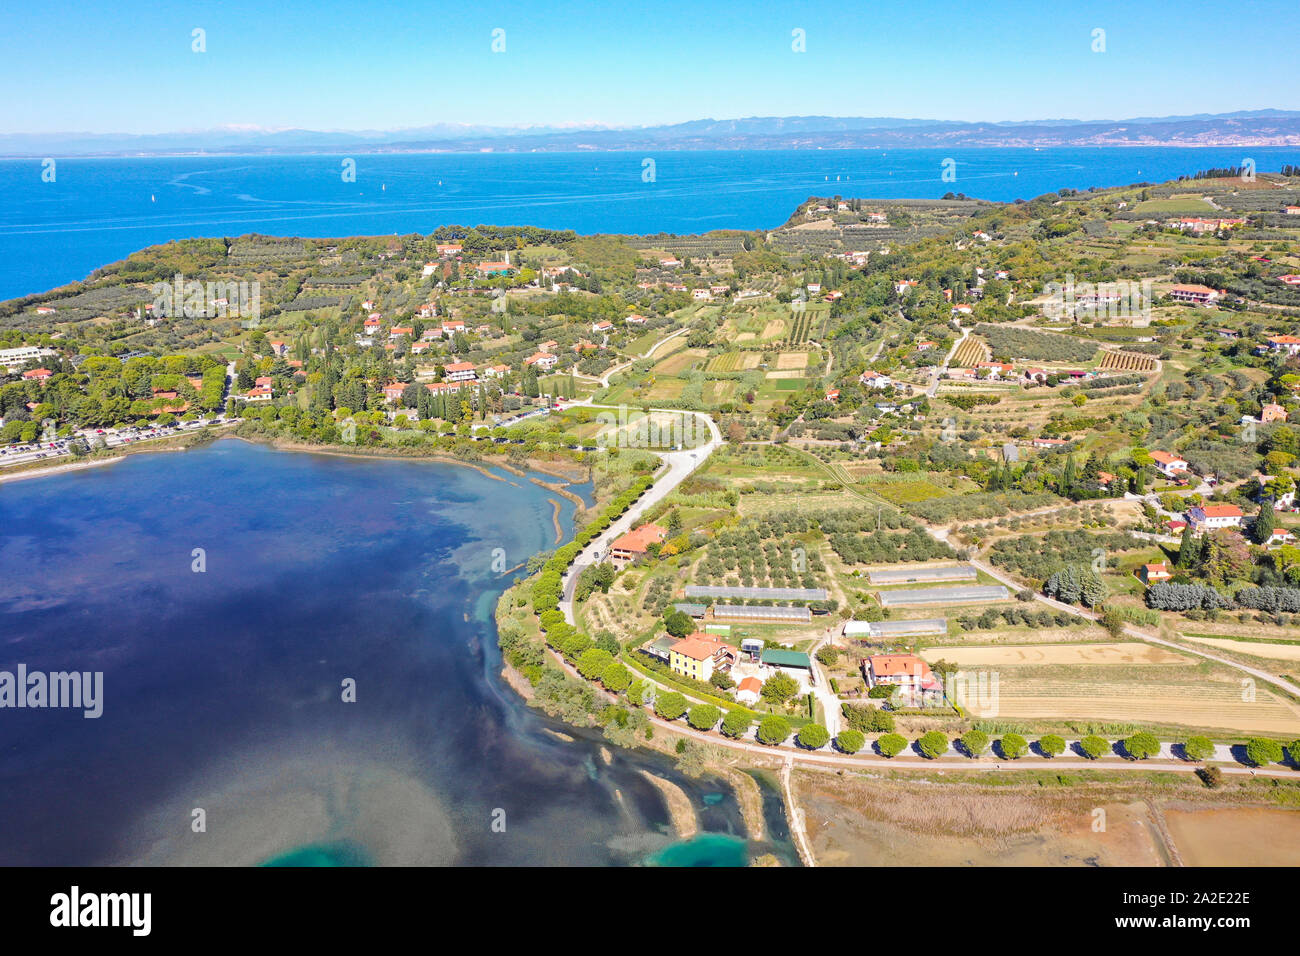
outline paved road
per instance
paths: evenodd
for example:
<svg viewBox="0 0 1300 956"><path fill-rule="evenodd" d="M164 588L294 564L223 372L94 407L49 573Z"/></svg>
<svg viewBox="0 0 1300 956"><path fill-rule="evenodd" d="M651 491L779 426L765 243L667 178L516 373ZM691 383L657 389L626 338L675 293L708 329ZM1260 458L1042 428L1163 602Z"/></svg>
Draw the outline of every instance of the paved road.
<svg viewBox="0 0 1300 956"><path fill-rule="evenodd" d="M696 447L679 451L660 453L664 464L650 489L608 528L589 544L577 557L564 577L560 609L569 623L574 623L572 598L578 577L582 571L596 563L599 556L604 555L614 540L631 529L645 512L661 501L707 459L722 443L722 436L712 418L706 414L667 409L651 409L652 412L691 415L705 424L710 436L707 442ZM596 406L587 402L587 407L615 410L615 406Z"/></svg>
<svg viewBox="0 0 1300 956"><path fill-rule="evenodd" d="M970 333L970 329L963 328L959 337L941 363L935 367L931 377L931 382L926 391L927 397L932 399L936 397L941 381L940 377L943 371L948 368L953 358Z"/></svg>

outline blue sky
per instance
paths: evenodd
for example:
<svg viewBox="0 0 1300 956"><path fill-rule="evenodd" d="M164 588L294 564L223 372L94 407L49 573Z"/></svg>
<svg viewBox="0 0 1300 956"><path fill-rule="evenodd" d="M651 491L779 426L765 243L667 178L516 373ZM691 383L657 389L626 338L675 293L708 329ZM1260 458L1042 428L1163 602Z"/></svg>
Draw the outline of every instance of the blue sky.
<svg viewBox="0 0 1300 956"><path fill-rule="evenodd" d="M240 125L326 129L387 129L436 123L640 125L710 117L813 114L980 120L1132 117L1259 108L1299 109L1293 3L1109 2L790 2L645 0L451 3L275 0L205 3L129 0L108 4L75 1L61 4L6 3L0 19L0 132L158 132ZM205 29L207 53L191 52L191 30ZM506 52L490 51L495 28L505 29ZM806 31L806 53L792 52L794 29ZM1106 51L1092 52L1095 28L1105 29Z"/></svg>

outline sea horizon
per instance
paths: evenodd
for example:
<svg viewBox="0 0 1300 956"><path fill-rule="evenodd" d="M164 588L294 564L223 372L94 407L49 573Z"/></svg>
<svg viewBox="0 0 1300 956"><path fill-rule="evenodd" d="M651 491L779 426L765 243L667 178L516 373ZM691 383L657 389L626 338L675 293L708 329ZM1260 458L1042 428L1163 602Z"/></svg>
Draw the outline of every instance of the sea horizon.
<svg viewBox="0 0 1300 956"><path fill-rule="evenodd" d="M582 235L696 234L721 229L752 231L777 228L809 195L842 195L866 199L937 199L950 192L997 203L1032 198L1050 192L1165 181L1212 167L1236 166L1249 157L1261 173L1297 158L1294 147L1098 147L989 147L880 149L698 150L542 152L378 152L55 158L53 182L43 181L40 159L0 159L0 186L12 200L0 213L0 299L35 295L78 280L143 248L172 240L257 234L317 238L427 233L446 225L513 225L572 230ZM941 160L955 159L955 179L944 180ZM353 181L345 181L343 160L355 160Z"/></svg>

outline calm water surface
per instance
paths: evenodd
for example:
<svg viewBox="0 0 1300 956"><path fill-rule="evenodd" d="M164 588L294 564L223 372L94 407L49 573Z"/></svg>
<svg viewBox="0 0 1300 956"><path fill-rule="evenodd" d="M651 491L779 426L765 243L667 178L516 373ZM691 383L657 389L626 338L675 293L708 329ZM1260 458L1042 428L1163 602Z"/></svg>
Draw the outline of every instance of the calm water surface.
<svg viewBox="0 0 1300 956"><path fill-rule="evenodd" d="M508 567L554 545L550 492L509 474L499 482L468 468L424 462L381 461L281 452L231 439L194 452L138 455L99 469L0 485L0 669L103 671L103 716L92 720L70 710L0 710L0 864L185 863L319 865L430 863L614 864L660 862L670 845L666 807L639 770L661 772L685 788L699 810L702 829L715 838L744 833L734 799L713 782L680 778L661 757L617 751L606 765L598 736L548 723L502 684L491 611L504 583L491 571L494 548L504 549ZM666 862L743 862L745 844L726 841L668 857ZM342 702L342 681L355 680L356 703ZM573 743L558 739L548 728L578 734ZM570 527L573 508L566 500L562 520ZM207 570L192 570L200 548Z"/></svg>

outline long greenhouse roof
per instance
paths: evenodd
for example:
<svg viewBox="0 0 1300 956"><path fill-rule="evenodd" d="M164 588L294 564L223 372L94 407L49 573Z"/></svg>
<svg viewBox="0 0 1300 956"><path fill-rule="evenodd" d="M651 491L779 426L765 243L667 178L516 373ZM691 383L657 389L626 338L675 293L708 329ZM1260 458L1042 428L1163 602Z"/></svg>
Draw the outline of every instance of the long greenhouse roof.
<svg viewBox="0 0 1300 956"><path fill-rule="evenodd" d="M691 585L684 588L685 597L698 597L760 599L779 600L810 600L819 601L826 600L828 596L827 590L822 588L781 588L726 586L713 586Z"/></svg>

